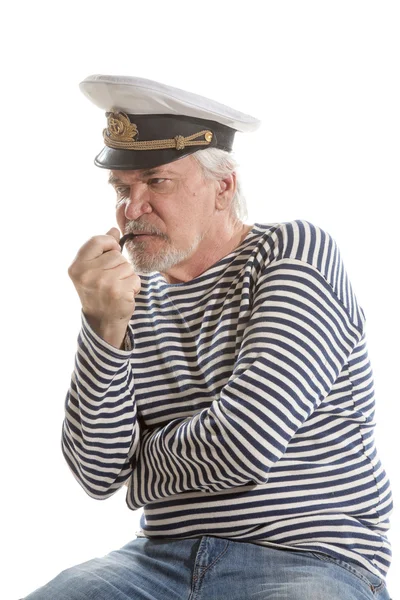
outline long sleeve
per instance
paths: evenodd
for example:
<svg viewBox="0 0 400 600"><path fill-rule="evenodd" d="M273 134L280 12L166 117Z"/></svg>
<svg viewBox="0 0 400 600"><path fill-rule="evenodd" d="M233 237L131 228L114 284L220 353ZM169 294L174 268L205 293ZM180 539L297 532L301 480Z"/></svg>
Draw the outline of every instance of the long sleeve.
<svg viewBox="0 0 400 600"><path fill-rule="evenodd" d="M128 506L138 507L172 495L190 491L217 492L238 486L262 484L267 482L270 469L284 454L291 439L328 394L352 351L363 335L360 324L352 313L352 298L346 306L333 287L315 266L297 258L281 258L271 262L262 270L255 286L252 312L246 327L240 351L233 373L220 395L209 407L188 418L174 420L162 427L145 432L130 483Z"/></svg>
<svg viewBox="0 0 400 600"><path fill-rule="evenodd" d="M82 328L79 338L74 371L66 400L62 439L62 450L68 464L77 480L90 496L101 499L111 496L128 478L131 471L130 460L137 448L140 436L134 392L134 383L129 359L130 352L116 349L106 343L93 332L82 315Z"/></svg>

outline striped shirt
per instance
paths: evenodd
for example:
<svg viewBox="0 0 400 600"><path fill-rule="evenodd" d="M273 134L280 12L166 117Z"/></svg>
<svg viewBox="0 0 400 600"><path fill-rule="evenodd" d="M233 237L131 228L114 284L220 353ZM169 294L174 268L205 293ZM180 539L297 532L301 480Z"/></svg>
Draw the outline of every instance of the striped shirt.
<svg viewBox="0 0 400 600"><path fill-rule="evenodd" d="M142 286L129 327L131 350L118 350L100 339L83 319L71 386L67 396L62 445L65 458L79 483L94 498L105 499L127 482L127 505L133 510L144 506L141 522L142 534L152 538L182 538L209 535L281 548L324 553L332 557L355 563L383 577L389 567L391 554L386 536L392 505L390 485L374 446L374 393L372 373L365 342L364 314L358 305L335 242L327 233L303 220L279 224L256 224L237 248L195 279L181 284L169 284L159 272L141 276Z"/></svg>

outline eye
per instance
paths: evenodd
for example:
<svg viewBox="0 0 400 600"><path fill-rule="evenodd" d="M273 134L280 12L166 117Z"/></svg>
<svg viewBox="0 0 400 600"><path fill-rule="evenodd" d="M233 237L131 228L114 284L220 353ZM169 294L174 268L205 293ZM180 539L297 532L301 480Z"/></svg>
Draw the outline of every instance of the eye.
<svg viewBox="0 0 400 600"><path fill-rule="evenodd" d="M166 194L172 192L174 187L174 181L167 178L159 178L152 178L147 181L148 185L154 193L162 194Z"/></svg>
<svg viewBox="0 0 400 600"><path fill-rule="evenodd" d="M117 208L124 204L125 200L129 199L129 188L124 186L125 187L119 186L121 187L115 187L115 190L117 195L117 199L116 206Z"/></svg>
<svg viewBox="0 0 400 600"><path fill-rule="evenodd" d="M129 188L125 186L123 187L119 186L121 187L116 187L115 190L117 194L118 198L125 198L129 196Z"/></svg>

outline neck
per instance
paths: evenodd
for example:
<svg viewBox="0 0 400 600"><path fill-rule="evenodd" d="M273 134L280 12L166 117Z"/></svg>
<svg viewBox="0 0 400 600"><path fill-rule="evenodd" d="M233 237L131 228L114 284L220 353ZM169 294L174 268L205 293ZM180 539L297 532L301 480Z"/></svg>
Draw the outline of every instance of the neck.
<svg viewBox="0 0 400 600"><path fill-rule="evenodd" d="M199 247L189 259L172 267L167 273L162 273L167 282L172 284L179 283L184 283L196 278L233 251L241 244L253 226L239 222L221 234L221 232L211 239L206 238L200 243Z"/></svg>

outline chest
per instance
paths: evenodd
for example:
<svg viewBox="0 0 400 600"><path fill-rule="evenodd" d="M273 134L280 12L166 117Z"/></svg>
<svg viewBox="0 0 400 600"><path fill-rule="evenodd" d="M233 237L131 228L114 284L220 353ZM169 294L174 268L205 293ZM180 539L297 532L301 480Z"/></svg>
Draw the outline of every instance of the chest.
<svg viewBox="0 0 400 600"><path fill-rule="evenodd" d="M146 427L158 426L177 418L184 418L206 408L219 397L220 392L231 376L239 353L245 330L250 318L252 305L251 279L245 270L235 276L205 290L199 289L189 294L172 294L165 291L148 296L143 302L138 303L132 322L135 342L131 362L135 385L135 395L140 417Z"/></svg>

